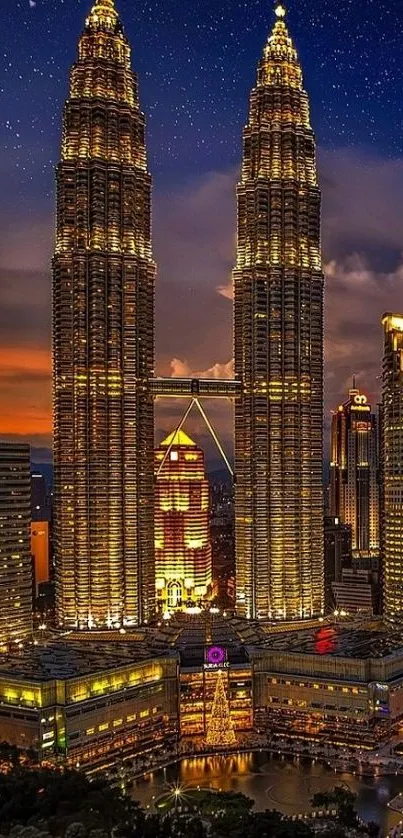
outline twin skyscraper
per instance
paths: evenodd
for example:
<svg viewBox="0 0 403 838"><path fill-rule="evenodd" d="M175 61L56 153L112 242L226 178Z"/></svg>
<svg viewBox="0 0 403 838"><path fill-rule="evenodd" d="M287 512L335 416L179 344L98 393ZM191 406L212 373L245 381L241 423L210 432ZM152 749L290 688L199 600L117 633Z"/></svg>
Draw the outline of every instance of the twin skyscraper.
<svg viewBox="0 0 403 838"><path fill-rule="evenodd" d="M58 623L65 628L124 628L148 621L155 609L154 504L154 398L164 390L154 375L154 300L156 269L151 247L151 180L146 161L144 116L140 110L136 77L131 68L130 49L113 0L97 0L87 19L71 74L69 97L65 106L61 160L57 172L57 222L53 293L55 519L54 524ZM243 163L238 188L238 239L234 281L234 330L235 382L199 383L206 396L228 395L235 400L236 607L241 616L282 621L309 618L323 613L323 279L320 244L320 194L317 183L314 140L300 64L285 23L285 8L278 4L274 27L263 50L244 135Z"/></svg>

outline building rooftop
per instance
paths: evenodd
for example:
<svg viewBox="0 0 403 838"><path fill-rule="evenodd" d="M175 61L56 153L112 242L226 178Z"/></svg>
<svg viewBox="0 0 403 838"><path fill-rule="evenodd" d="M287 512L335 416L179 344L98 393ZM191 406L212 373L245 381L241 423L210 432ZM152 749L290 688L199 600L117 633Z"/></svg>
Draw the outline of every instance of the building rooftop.
<svg viewBox="0 0 403 838"><path fill-rule="evenodd" d="M87 633L79 636L74 634L48 636L36 645L28 644L17 653L0 655L0 676L37 681L43 681L57 679L63 680L114 669L161 656L173 655L172 649L166 644L153 643L151 638L141 631L123 635L113 632L108 635L102 631L95 637Z"/></svg>
<svg viewBox="0 0 403 838"><path fill-rule="evenodd" d="M207 646L225 647L228 661L232 664L245 663L249 660L246 646L253 645L263 642L265 636L260 626L241 618L221 615L207 611L199 614L186 614L178 612L158 630L152 642L160 644L164 637L180 654L182 668L197 667L203 665L205 658L205 650Z"/></svg>
<svg viewBox="0 0 403 838"><path fill-rule="evenodd" d="M358 622L341 624L329 623L312 629L282 632L274 634L268 634L262 646L268 650L298 654L304 654L363 659L377 659L398 653L403 656L403 630L395 630L385 626L381 620L374 619L370 622Z"/></svg>
<svg viewBox="0 0 403 838"><path fill-rule="evenodd" d="M196 447L196 443L182 430L180 429L171 433L160 443L160 447L180 446L191 447Z"/></svg>
<svg viewBox="0 0 403 838"><path fill-rule="evenodd" d="M58 634L49 632L37 644L26 644L24 648L13 654L5 654L0 657L0 677L31 680L39 682L56 679L65 680L115 669L135 663L179 654L182 668L201 667L205 661L206 647L224 647L228 662L233 665L247 663L256 651L364 659L377 659L396 654L403 656L403 630L394 630L387 627L378 619L339 623L315 623L306 628L299 625L285 629L279 626L264 625L241 618L206 612L198 614L177 613L170 619L146 628L127 632L98 632Z"/></svg>

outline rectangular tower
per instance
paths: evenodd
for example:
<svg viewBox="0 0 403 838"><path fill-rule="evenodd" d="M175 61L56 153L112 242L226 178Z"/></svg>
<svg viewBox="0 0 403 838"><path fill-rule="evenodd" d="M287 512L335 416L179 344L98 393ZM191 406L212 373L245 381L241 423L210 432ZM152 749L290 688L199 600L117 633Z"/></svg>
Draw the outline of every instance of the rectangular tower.
<svg viewBox="0 0 403 838"><path fill-rule="evenodd" d="M131 51L112 0L97 0L86 21L70 80L70 90L64 113L61 161L57 171L57 222L53 277L54 434L54 540L58 623L65 628L110 628L136 624L147 619L154 609L153 524L153 404L146 387L154 367L154 287L155 269L151 249L151 179L147 169L145 143L145 120L139 106L137 79L131 68Z"/></svg>
<svg viewBox="0 0 403 838"><path fill-rule="evenodd" d="M384 333L384 348L382 378L382 419L381 442L382 476L382 515L383 527L382 552L383 610L386 618L396 622L401 622L403 615L403 315L388 313L382 317Z"/></svg>
<svg viewBox="0 0 403 838"><path fill-rule="evenodd" d="M352 540L352 556L359 561L379 556L379 496L378 473L377 428L376 416L371 411L371 407L366 396L354 387L349 390L348 399L332 414L330 477L330 515L351 526Z"/></svg>
<svg viewBox="0 0 403 838"><path fill-rule="evenodd" d="M320 615L323 610L323 429L323 282L320 235L320 194L317 181L314 137L310 123L308 97L303 88L301 66L284 21L285 9L279 4L276 9L277 21L265 47L258 71L257 85L251 92L249 119L245 128L242 173L238 189L238 238L234 288L235 374L242 384L242 396L235 403L235 467L237 612L256 618L291 620Z"/></svg>
<svg viewBox="0 0 403 838"><path fill-rule="evenodd" d="M1 599L0 622L0 651L21 642L32 634L32 571L30 539L31 493L30 455L29 445L4 442L0 442L0 583Z"/></svg>

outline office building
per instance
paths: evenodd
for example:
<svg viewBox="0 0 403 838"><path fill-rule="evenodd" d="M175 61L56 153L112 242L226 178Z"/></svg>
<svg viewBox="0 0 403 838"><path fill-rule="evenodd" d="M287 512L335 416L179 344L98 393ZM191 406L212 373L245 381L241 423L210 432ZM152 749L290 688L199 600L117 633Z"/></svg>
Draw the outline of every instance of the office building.
<svg viewBox="0 0 403 838"><path fill-rule="evenodd" d="M31 491L30 462L30 452L29 445L4 442L0 442L0 581L1 599L0 622L0 650L6 650L25 641L32 633L32 573L30 539Z"/></svg>
<svg viewBox="0 0 403 838"><path fill-rule="evenodd" d="M33 558L34 590L35 596L38 596L40 586L50 581L51 574L50 555L50 542L49 521L31 521L31 553Z"/></svg>
<svg viewBox="0 0 403 838"><path fill-rule="evenodd" d="M403 315L388 313L383 316L384 346L382 377L382 427L381 431L382 489L382 519L383 523L382 558L383 611L387 619L397 622L403 619Z"/></svg>
<svg viewBox="0 0 403 838"><path fill-rule="evenodd" d="M31 521L50 521L51 515L51 509L50 494L47 488L45 479L42 473L36 471L31 473Z"/></svg>
<svg viewBox="0 0 403 838"><path fill-rule="evenodd" d="M334 595L332 587L333 583L341 581L343 568L351 566L351 526L341 523L339 519L329 516L325 516L324 537L324 566L325 588L325 612L328 613L334 610L335 606Z"/></svg>
<svg viewBox="0 0 403 838"><path fill-rule="evenodd" d="M287 620L311 617L323 613L323 479L322 475L323 373L323 281L320 233L320 197L315 160L315 141L310 122L308 96L304 89L300 63L285 22L285 9L280 3L276 9L276 20L258 67L257 83L251 94L249 118L245 128L241 180L237 189L238 206L237 260L233 275L234 294L235 377L242 382L240 397L235 400L235 472L237 612L248 617Z"/></svg>
<svg viewBox="0 0 403 838"><path fill-rule="evenodd" d="M145 121L139 105L137 80L130 63L131 50L112 0L96 0L79 42L77 59L71 70L69 96L64 110L61 161L57 170L57 222L53 277L54 430L54 546L56 573L57 620L61 627L85 629L129 626L146 620L154 610L155 589L153 547L153 401L147 394L147 382L154 369L154 284L155 268L151 253L150 222L151 179L147 169L145 142Z"/></svg>
<svg viewBox="0 0 403 838"><path fill-rule="evenodd" d="M351 527L352 541L352 557L357 564L358 569L371 569L367 559L379 558L379 497L377 429L376 415L372 412L366 395L354 386L349 391L347 400L332 414L330 477L330 514Z"/></svg>
<svg viewBox="0 0 403 838"><path fill-rule="evenodd" d="M373 582L373 577L372 572L364 569L348 568L344 568L341 573L341 577L332 583L332 588L335 610L341 612L352 615L351 614L359 612L365 614L372 615L377 609L378 604L376 599L377 589Z"/></svg>
<svg viewBox="0 0 403 838"><path fill-rule="evenodd" d="M210 537L210 489L205 470L204 453L182 429L169 435L155 451L155 565L157 606L163 610L172 610L185 607L187 603L195 605L206 596L212 581L212 551Z"/></svg>

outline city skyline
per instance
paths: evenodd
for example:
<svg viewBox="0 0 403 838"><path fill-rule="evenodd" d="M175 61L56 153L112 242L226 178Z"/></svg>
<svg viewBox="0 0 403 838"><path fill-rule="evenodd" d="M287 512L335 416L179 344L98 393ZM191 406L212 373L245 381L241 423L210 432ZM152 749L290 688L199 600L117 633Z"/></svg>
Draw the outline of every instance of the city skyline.
<svg viewBox="0 0 403 838"><path fill-rule="evenodd" d="M182 177L187 171L179 126L161 182L182 196L179 215L174 201L156 206L172 267L181 248L183 272L162 290L163 309L155 317L155 282L161 253L155 248L153 180L159 157L148 158L147 109L137 64L135 33L128 33L118 0L94 0L81 19L62 115L56 182L52 284L53 491L31 464L32 413L26 412L26 431L18 424L25 391L21 370L0 380L20 387L22 402L9 395L9 434L0 428L0 580L5 606L0 625L0 717L3 740L1 771L21 779L20 768L67 767L121 778L122 789L135 795L135 782L173 764L179 777L183 759L220 756L216 780L228 775L225 759L238 751L282 754L282 762L302 755L331 769L364 777L403 774L403 324L398 289L403 277L399 216L385 249L378 221L389 218L378 183L359 238L356 226L364 197L355 172L366 158L362 148L350 172L327 176L317 167L317 131L326 125L311 112L310 83L288 8L277 0L265 26L265 42L255 59L239 163L225 172L203 173L191 159L199 200L186 199L181 179L169 182L182 151ZM310 818L353 824L353 798L320 799L321 775ZM322 182L340 210L326 221L336 241L343 215L345 231L339 255L323 253ZM233 480L232 485L208 480L203 421ZM324 426L333 407L330 487L324 500ZM176 785L173 824L195 825ZM38 366L31 381L46 416L44 369ZM33 463L50 451L48 436L34 433ZM232 214L236 216L236 245L223 248L223 231ZM155 338L183 348L156 361ZM31 288L29 325L47 307ZM151 36L148 52L164 66L176 53L159 52ZM378 415L372 412L371 382L376 391L383 386ZM162 798L154 796L148 806L151 825ZM324 340L332 357L324 383ZM316 53L318 77L326 77L323 55ZM325 272L328 306L334 326L324 319ZM391 260L393 234L400 248L393 268ZM297 809L293 820L305 829L307 818ZM230 832L234 824L221 816L217 826ZM369 133L375 142L387 141L385 131ZM401 816L400 794L388 803ZM221 224L223 190L229 213ZM32 12L49 1L28 0ZM351 0L340 0L340 9L352 12ZM355 246L366 241L366 262ZM349 395L345 401L339 390L342 377ZM231 314L221 320L218 300ZM189 64L196 59L184 38ZM106 813L94 797L92 811ZM41 221L41 200L32 226ZM383 358L377 339L383 331ZM359 99L350 89L348 104ZM0 312L7 325L7 304Z"/></svg>
<svg viewBox="0 0 403 838"><path fill-rule="evenodd" d="M337 399L351 373L361 373L358 381L375 401L381 342L379 318L384 309L401 310L403 304L398 290L400 234L394 215L398 217L400 164L392 140L392 104L399 68L394 69L386 53L385 38L391 39L391 11L376 15L382 22L379 63L389 76L382 103L388 114L381 127L379 119L371 134L369 117L379 116L380 99L358 38L359 11L346 4L339 11L340 19L326 36L336 50L340 47L340 20L349 7L349 36L357 49L351 60L344 54L346 80L355 61L360 61L368 77L363 94L364 115L358 132L346 115L347 129L342 128L338 117L329 128L330 109L336 109L331 77L326 90L323 69L314 66L308 46L315 41L320 65L325 55L322 29L329 20L330 10L322 2L311 20L289 3L289 16L295 41L301 52L307 84L312 95L315 127L322 150L319 155L324 187L324 238L328 296L328 324L327 407ZM228 368L231 358L231 302L215 289L221 287L228 296L228 281L234 246L234 188L237 177L236 162L240 155L240 131L255 64L271 19L270 3L260 4L248 28L237 68L237 83L223 89L233 98L233 122L222 156L217 151L218 139L207 122L199 143L209 145L208 154L195 143L198 177L191 180L184 147L192 135L191 125L179 138L169 166L156 153L165 146L158 130L158 106L149 108L154 69L147 69L145 52L135 25L142 12L130 13L124 0L118 6L133 41L136 68L140 77L143 109L150 113L151 170L156 169L155 229L154 233L159 269L157 288L157 372L169 373L171 360L178 358L175 369L205 370L219 363ZM13 184L7 218L1 219L9 240L3 254L4 340L1 352L1 397L7 407L2 416L1 436L8 439L16 429L15 414L25 421L23 437L34 444L34 461L50 455L35 449L49 449L50 406L49 389L49 323L50 285L46 270L52 242L50 207L54 197L49 193L52 167L45 172L34 170L44 160L34 143L24 164L18 146L25 143L12 118L7 129L7 184ZM28 13L17 3L7 34L27 39L38 25L42 32L51 25L56 44L60 30L46 1ZM50 116L57 126L65 84L61 71L41 68L39 55L35 55L29 69L34 83L57 90ZM59 55L58 64L71 63L78 22L89 12L89 3L80 2L68 22L68 38ZM5 77L5 96L18 89L15 107L17 112L24 85L13 73L18 61L18 50ZM221 29L216 22L213 49L221 38L231 51L241 36L228 37L228 19ZM231 422L218 405L213 407L215 420L229 445ZM369 38L375 33L373 12L361 2L362 25ZM209 241L212 250L196 272L189 271L195 253L200 257ZM40 192L34 225L29 214L35 189ZM58 159L54 150L59 128L54 126L47 133L53 143L52 164ZM22 194L26 206L19 222L15 222L16 206ZM167 40L167 9L161 13L161 35ZM352 147L341 154L336 142L344 136ZM210 222L213 206L220 206L220 224ZM25 301L34 282L36 292L25 315ZM204 26L211 24L212 9L204 4ZM168 205L172 205L172 218L164 231L161 217L166 218ZM162 328L161 310L169 311L169 327ZM245 13L236 3L233 15L239 23ZM175 424L170 412L159 424L170 427ZM213 62L205 61L206 82L211 76ZM367 137L368 145L358 154L356 145ZM182 237L189 239L185 254L180 253ZM350 296L347 317L343 307L347 290ZM43 116L43 99L38 99L37 114ZM214 85L208 102L218 102ZM363 322L359 331L354 327L359 314ZM372 220L364 207L372 202ZM192 218L200 241L195 242ZM201 73L198 69L196 87L201 84ZM325 95L330 99L321 115ZM366 302L362 313L360 304L364 295ZM66 10L60 7L60 23ZM224 123L225 106L219 120ZM206 314L198 317L202 305ZM350 92L355 101L357 88Z"/></svg>

